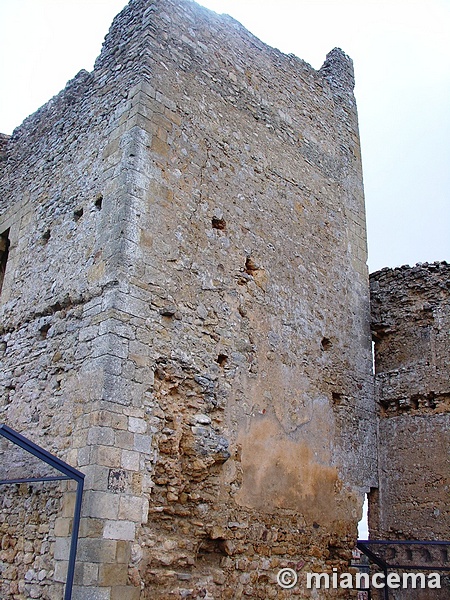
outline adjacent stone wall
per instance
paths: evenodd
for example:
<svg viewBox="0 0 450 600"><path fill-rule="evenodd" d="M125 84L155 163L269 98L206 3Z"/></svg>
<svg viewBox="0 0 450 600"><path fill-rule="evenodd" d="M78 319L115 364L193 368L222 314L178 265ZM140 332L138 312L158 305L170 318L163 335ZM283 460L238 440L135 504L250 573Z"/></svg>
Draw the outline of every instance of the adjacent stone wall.
<svg viewBox="0 0 450 600"><path fill-rule="evenodd" d="M384 269L371 275L372 325L375 340L376 394L380 412L379 425L379 488L371 494L369 505L369 525L371 537L381 539L450 540L449 498L450 480L450 381L450 266L445 262L392 269ZM447 598L450 588L448 577L443 579L443 589L419 593L418 598ZM434 551L430 561L450 569L450 564L444 549L441 553ZM397 592L394 598L405 598L410 596ZM422 561L426 550L422 550L420 555Z"/></svg>
<svg viewBox="0 0 450 600"><path fill-rule="evenodd" d="M55 532L55 521L60 510L60 492L57 485L47 484L15 484L2 487L0 498L0 598L41 598L51 600L60 600L63 596L63 584L55 582L54 546L56 541Z"/></svg>
<svg viewBox="0 0 450 600"><path fill-rule="evenodd" d="M372 325L375 338L376 393L380 408L379 436L380 474L378 498L372 506L374 517L371 522L371 534L382 539L450 539L448 504L449 476L449 429L450 388L449 384L450 344L450 266L443 262L396 269L384 269L371 275Z"/></svg>
<svg viewBox="0 0 450 600"><path fill-rule="evenodd" d="M373 407L365 218L352 62L341 50L332 50L320 72L298 59L265 46L229 17L220 17L188 1L134 0L115 20L92 74L81 72L62 93L22 124L9 141L0 200L0 233L8 236L9 249L0 301L2 320L2 419L87 474L74 595L80 599L125 600L181 597L224 598L277 598L284 594L274 581L281 565L314 570L347 569L365 492L376 484L375 412ZM64 581L72 496L66 493L55 523L55 581ZM305 595L304 581L295 592Z"/></svg>

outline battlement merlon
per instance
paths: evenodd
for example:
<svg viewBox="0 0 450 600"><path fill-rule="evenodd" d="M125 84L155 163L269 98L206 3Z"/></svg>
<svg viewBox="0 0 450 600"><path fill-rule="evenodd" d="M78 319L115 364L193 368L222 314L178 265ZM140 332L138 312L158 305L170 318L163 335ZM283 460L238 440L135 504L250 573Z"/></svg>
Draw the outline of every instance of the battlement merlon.
<svg viewBox="0 0 450 600"><path fill-rule="evenodd" d="M352 93L355 85L353 61L341 48L335 48L327 54L326 59L319 72L323 74L330 83L333 89L342 91L346 90Z"/></svg>

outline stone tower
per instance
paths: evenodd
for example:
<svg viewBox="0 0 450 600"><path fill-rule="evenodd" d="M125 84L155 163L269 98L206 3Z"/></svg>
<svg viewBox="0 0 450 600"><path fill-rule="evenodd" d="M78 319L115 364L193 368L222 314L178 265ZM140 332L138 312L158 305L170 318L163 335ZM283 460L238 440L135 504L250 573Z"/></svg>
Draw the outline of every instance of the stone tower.
<svg viewBox="0 0 450 600"><path fill-rule="evenodd" d="M274 579L283 565L320 571L347 567L365 492L376 484L375 437L364 201L352 62L340 49L331 51L319 72L299 59L269 48L229 17L217 15L187 0L133 0L115 19L92 73L80 72L65 89L17 128L6 146L0 199L1 269L1 420L86 473L75 591L76 599L127 600L166 598L284 598ZM9 576L3 581L2 596L14 598L15 589L55 600L61 596L70 526L71 495L58 488L51 493L61 502L45 504L47 526L35 527L42 539L24 567L13 539L8 541ZM40 514L42 489L32 509ZM51 566L40 569L43 555Z"/></svg>
<svg viewBox="0 0 450 600"><path fill-rule="evenodd" d="M443 262L395 269L384 269L371 275L372 323L375 339L376 397L380 407L379 434L379 489L371 496L370 511L370 528L374 538L385 539L450 540L449 490L450 486L450 386L449 379L450 357L450 266Z"/></svg>

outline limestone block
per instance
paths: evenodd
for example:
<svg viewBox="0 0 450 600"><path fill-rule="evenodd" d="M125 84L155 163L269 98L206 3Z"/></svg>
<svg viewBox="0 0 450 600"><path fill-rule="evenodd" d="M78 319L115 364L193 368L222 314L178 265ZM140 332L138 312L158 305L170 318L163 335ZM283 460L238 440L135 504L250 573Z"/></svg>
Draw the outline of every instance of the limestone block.
<svg viewBox="0 0 450 600"><path fill-rule="evenodd" d="M98 585L99 581L99 563L82 562L78 561L75 568L74 580L78 585L83 586Z"/></svg>
<svg viewBox="0 0 450 600"><path fill-rule="evenodd" d="M111 600L140 600L140 590L138 587L126 586L116 586L112 591Z"/></svg>
<svg viewBox="0 0 450 600"><path fill-rule="evenodd" d="M55 582L60 582L65 583L67 579L67 577L68 561L57 560L55 561L54 578Z"/></svg>
<svg viewBox="0 0 450 600"><path fill-rule="evenodd" d="M103 535L105 539L120 540L129 540L131 541L135 539L135 532L136 526L134 522L122 520L124 521L114 520L116 521L106 521L105 523Z"/></svg>
<svg viewBox="0 0 450 600"><path fill-rule="evenodd" d="M88 444L97 445L110 446L114 445L115 437L115 433L113 429L109 427L103 427L97 426L89 429L87 440Z"/></svg>
<svg viewBox="0 0 450 600"><path fill-rule="evenodd" d="M96 563L109 563L114 562L117 548L116 542L112 540L83 538L79 539L77 551L77 560L81 562Z"/></svg>
<svg viewBox="0 0 450 600"><path fill-rule="evenodd" d="M70 548L71 541L69 537L57 537L55 540L55 544L54 555L55 559L59 561L59 560L64 561L68 560Z"/></svg>
<svg viewBox="0 0 450 600"><path fill-rule="evenodd" d="M139 434L135 434L134 437L134 446L133 446L136 451L148 454L152 453L152 436Z"/></svg>
<svg viewBox="0 0 450 600"><path fill-rule="evenodd" d="M134 417L129 417L129 421L128 430L134 433L142 434L146 433L147 429L147 424L145 420L143 419L138 418Z"/></svg>
<svg viewBox="0 0 450 600"><path fill-rule="evenodd" d="M73 600L111 600L111 588L103 588L88 586L83 586L73 585L73 591L72 596Z"/></svg>
<svg viewBox="0 0 450 600"><path fill-rule="evenodd" d="M128 520L132 521L136 523L141 523L142 519L144 507L144 498L136 496L122 495L120 499L119 512L118 518L122 520Z"/></svg>
<svg viewBox="0 0 450 600"><path fill-rule="evenodd" d="M100 565L99 569L98 578L98 584L101 586L109 586L114 587L126 584L128 577L128 569L127 565L123 564L118 564L115 562L113 563Z"/></svg>
<svg viewBox="0 0 450 600"><path fill-rule="evenodd" d="M108 487L108 482L109 470L108 466L92 465L93 464L83 467L83 472L85 473L85 477L84 484L87 489L91 490L95 490L106 491Z"/></svg>
<svg viewBox="0 0 450 600"><path fill-rule="evenodd" d="M109 446L95 446L92 450L92 462L109 467L121 467L121 449Z"/></svg>
<svg viewBox="0 0 450 600"><path fill-rule="evenodd" d="M114 519L118 517L119 503L119 497L115 494L104 491L96 491L86 490L84 493L82 508L82 515L88 517L110 519Z"/></svg>
<svg viewBox="0 0 450 600"><path fill-rule="evenodd" d="M132 471L139 471L140 465L140 456L139 452L135 451L126 450L122 450L121 457L121 466L125 469Z"/></svg>
<svg viewBox="0 0 450 600"><path fill-rule="evenodd" d="M73 520L69 518L59 517L55 520L55 527L54 532L56 537L64 537L69 536L72 521Z"/></svg>

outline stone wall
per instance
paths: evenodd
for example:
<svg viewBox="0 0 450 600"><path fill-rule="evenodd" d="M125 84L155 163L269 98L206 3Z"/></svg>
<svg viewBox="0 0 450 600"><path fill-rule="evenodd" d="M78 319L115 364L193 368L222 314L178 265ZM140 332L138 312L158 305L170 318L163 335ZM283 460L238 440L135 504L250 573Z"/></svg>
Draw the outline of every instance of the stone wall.
<svg viewBox="0 0 450 600"><path fill-rule="evenodd" d="M372 325L375 342L375 380L376 398L379 404L379 488L369 497L369 528L372 539L450 540L449 498L450 448L450 392L449 379L450 357L450 266L445 262L392 269L384 269L371 275ZM427 560L442 567L450 568L447 548L428 550L424 548L415 551L415 563L426 564ZM450 590L449 576L443 573L441 590L425 590L414 592L416 597L424 600L447 598ZM390 591L395 599L409 598L411 591Z"/></svg>
<svg viewBox="0 0 450 600"><path fill-rule="evenodd" d="M55 521L60 510L60 491L55 484L16 484L2 487L0 498L0 598L46 598L50 600L60 600L63 596L63 584L55 582L54 546L55 542Z"/></svg>
<svg viewBox="0 0 450 600"><path fill-rule="evenodd" d="M379 437L379 459L380 465L378 498L372 505L374 515L369 527L373 536L382 539L450 539L450 522L448 509L449 472L449 429L450 388L449 384L450 278L450 266L443 262L396 269L384 269L371 275L372 323L375 339L376 396L380 406Z"/></svg>
<svg viewBox="0 0 450 600"><path fill-rule="evenodd" d="M9 243L0 303L2 318L1 419L86 473L75 598L102 599L285 597L274 578L281 565L316 570L347 569L365 492L376 484L375 427L372 385L365 219L352 61L340 50L332 50L320 71L264 45L230 17L220 17L189 1L133 0L115 20L92 73L81 72L66 88L15 131L8 143L0 201L0 231ZM65 493L61 512L55 520L55 580L64 581L71 496Z"/></svg>

